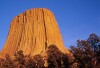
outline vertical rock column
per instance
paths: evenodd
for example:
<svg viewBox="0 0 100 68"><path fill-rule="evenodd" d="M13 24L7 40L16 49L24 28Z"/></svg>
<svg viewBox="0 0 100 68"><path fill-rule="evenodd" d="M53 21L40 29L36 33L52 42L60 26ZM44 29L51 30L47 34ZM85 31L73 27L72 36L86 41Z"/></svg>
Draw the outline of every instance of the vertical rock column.
<svg viewBox="0 0 100 68"><path fill-rule="evenodd" d="M71 54L68 49L65 48L63 43L60 31L57 23L53 14L50 10L43 8L34 8L36 9L31 9L24 12L25 13L20 14L13 19L11 25L10 24L10 29L8 35L8 37L4 46L1 52L1 53L4 57L5 54L14 55L15 52L19 50L22 50L23 51L25 55L30 55L28 54L33 55L40 54L45 51L48 46L52 44L56 45L56 47L57 47L64 53Z"/></svg>

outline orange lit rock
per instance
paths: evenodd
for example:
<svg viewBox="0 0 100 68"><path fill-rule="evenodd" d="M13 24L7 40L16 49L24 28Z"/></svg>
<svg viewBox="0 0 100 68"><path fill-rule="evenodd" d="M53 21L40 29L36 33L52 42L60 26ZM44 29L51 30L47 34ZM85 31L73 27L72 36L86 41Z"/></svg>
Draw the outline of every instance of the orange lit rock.
<svg viewBox="0 0 100 68"><path fill-rule="evenodd" d="M56 45L63 53L66 53L71 55L71 54L68 49L65 48L63 43L60 31L58 27L58 25L53 14L50 10L43 8L34 8L36 9L31 9L24 12L25 13L20 14L13 19L12 21L8 35L8 37L4 46L1 52L1 55L4 56L5 54L14 55L15 52L19 50L22 50L25 55L30 55L28 54L33 55L40 54L45 51L48 46L52 44Z"/></svg>

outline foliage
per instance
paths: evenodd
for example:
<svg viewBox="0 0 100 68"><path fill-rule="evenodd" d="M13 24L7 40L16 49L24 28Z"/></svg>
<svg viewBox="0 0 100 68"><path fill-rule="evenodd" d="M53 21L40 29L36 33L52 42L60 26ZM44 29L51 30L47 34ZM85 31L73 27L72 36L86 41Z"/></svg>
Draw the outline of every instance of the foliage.
<svg viewBox="0 0 100 68"><path fill-rule="evenodd" d="M92 68L90 67L94 64L92 64L92 59L94 59L93 50L92 51L91 47L87 41L81 40L82 41L78 40L77 43L77 47L72 46L71 49L75 58L75 61L77 61L78 65L79 68ZM86 67L88 66L86 65L92 65L90 66Z"/></svg>
<svg viewBox="0 0 100 68"><path fill-rule="evenodd" d="M36 68L43 68L44 66L44 62L42 57L40 56L42 55L37 54L39 55L35 55L34 57Z"/></svg>
<svg viewBox="0 0 100 68"><path fill-rule="evenodd" d="M7 54L6 53L5 59L1 59L2 61L1 66L0 64L0 68L14 68L15 66L13 62L14 61L10 59L12 58Z"/></svg>
<svg viewBox="0 0 100 68"><path fill-rule="evenodd" d="M33 58L34 57L26 56L25 59L25 67L28 68L35 68L35 62Z"/></svg>
<svg viewBox="0 0 100 68"><path fill-rule="evenodd" d="M90 34L89 38L87 40L90 44L92 47L94 51L96 51L100 50L100 37L93 33L94 34Z"/></svg>
<svg viewBox="0 0 100 68"><path fill-rule="evenodd" d="M100 47L99 49L100 45L99 43L98 45L96 44L100 42L100 38L95 34L91 34L87 40L78 40L77 42L77 46L75 47L76 46L72 46L70 47L73 54L75 58L75 62L79 63L78 64L78 68L98 68L100 65Z"/></svg>
<svg viewBox="0 0 100 68"><path fill-rule="evenodd" d="M99 65L100 65L100 37L93 33L91 34L90 34L89 38L87 40L90 44L91 45L93 50L94 50L94 56L96 60L96 64Z"/></svg>
<svg viewBox="0 0 100 68"><path fill-rule="evenodd" d="M56 46L57 45L48 45L50 46L46 49L46 53L47 55L45 59L44 58L44 57L39 54L34 56L27 55L27 56L23 54L23 51L21 50L17 51L14 55L13 57L8 55L7 53L5 56L5 58L0 58L0 68L100 68L100 37L95 34L90 34L89 38L86 40L77 40L77 46L71 46L70 48L70 52L74 54L73 55L75 59L73 59L66 54L60 51ZM47 62L47 67L45 67L45 62Z"/></svg>
<svg viewBox="0 0 100 68"><path fill-rule="evenodd" d="M47 52L48 58L48 60L49 66L47 67L52 68L69 68L71 62L69 62L70 60L67 55L67 54L62 53L55 45L50 45L48 48ZM71 63L71 65L72 65L72 64Z"/></svg>
<svg viewBox="0 0 100 68"><path fill-rule="evenodd" d="M16 66L21 67L19 68L24 68L25 61L25 57L22 50L17 51L14 55L15 57L15 59L14 60L16 64Z"/></svg>
<svg viewBox="0 0 100 68"><path fill-rule="evenodd" d="M32 57L33 56L26 56L24 55L22 50L17 51L14 55L13 59L8 55L6 55L5 59L0 59L0 68L45 68L44 63L46 62L42 59L44 58L40 55L39 54ZM60 51L55 45L50 45L48 48L47 52L48 58L47 60L48 64L49 64L47 68L69 68L69 64L70 65L68 56Z"/></svg>

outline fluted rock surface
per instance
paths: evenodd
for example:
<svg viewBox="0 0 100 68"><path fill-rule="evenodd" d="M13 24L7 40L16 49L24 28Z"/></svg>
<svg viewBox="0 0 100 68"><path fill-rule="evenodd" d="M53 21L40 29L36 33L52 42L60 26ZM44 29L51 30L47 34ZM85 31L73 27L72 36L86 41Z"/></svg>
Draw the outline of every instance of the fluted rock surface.
<svg viewBox="0 0 100 68"><path fill-rule="evenodd" d="M43 8L34 8L36 9L31 9L24 12L25 13L20 14L13 19L12 21L8 35L8 37L5 44L3 49L2 49L1 53L4 57L5 54L13 55L16 51L21 50L22 50L25 55L28 54L33 55L40 54L44 51L45 51L48 46L52 44L54 44L64 53L70 54L69 50L65 48L63 43L60 31L58 27L58 25L53 14L50 10Z"/></svg>

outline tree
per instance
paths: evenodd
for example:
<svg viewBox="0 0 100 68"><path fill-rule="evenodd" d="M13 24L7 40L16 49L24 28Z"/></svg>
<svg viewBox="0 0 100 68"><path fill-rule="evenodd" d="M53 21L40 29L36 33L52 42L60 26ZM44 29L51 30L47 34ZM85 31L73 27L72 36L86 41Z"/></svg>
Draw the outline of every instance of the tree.
<svg viewBox="0 0 100 68"><path fill-rule="evenodd" d="M40 56L42 55L37 54L39 55L35 55L34 58L35 64L35 68L43 68L44 66L44 61L42 57Z"/></svg>
<svg viewBox="0 0 100 68"><path fill-rule="evenodd" d="M90 34L89 38L87 40L93 48L94 51L98 51L99 50L100 52L100 37L93 33L91 34Z"/></svg>
<svg viewBox="0 0 100 68"><path fill-rule="evenodd" d="M21 68L25 68L24 64L25 66L25 57L22 50L20 50L18 51L14 54L15 59L14 60L14 61L17 67Z"/></svg>
<svg viewBox="0 0 100 68"><path fill-rule="evenodd" d="M25 58L25 67L28 68L35 68L35 59L34 61L33 57L27 56Z"/></svg>
<svg viewBox="0 0 100 68"><path fill-rule="evenodd" d="M54 45L50 45L48 48L47 52L48 58L49 68L69 68L70 64L69 60L70 62L70 60L67 55L63 53Z"/></svg>
<svg viewBox="0 0 100 68"><path fill-rule="evenodd" d="M78 40L77 42L77 46L75 47L76 46L71 46L71 49L73 54L75 58L75 60L78 64L78 67L81 68L90 68L94 66L93 62L95 61L93 61L94 57L93 50L88 41L82 40Z"/></svg>
<svg viewBox="0 0 100 68"><path fill-rule="evenodd" d="M3 68L14 68L15 66L12 59L11 58L7 53L4 60L2 58L3 61L1 66L0 67Z"/></svg>
<svg viewBox="0 0 100 68"><path fill-rule="evenodd" d="M4 61L4 59L0 58L0 68L1 68Z"/></svg>
<svg viewBox="0 0 100 68"><path fill-rule="evenodd" d="M48 56L48 65L49 63L48 68L58 68L58 65L55 57L51 54L49 55Z"/></svg>
<svg viewBox="0 0 100 68"><path fill-rule="evenodd" d="M100 66L100 37L93 33L91 34L90 34L89 38L87 40L90 44L92 47L94 51L95 62L96 60L95 64Z"/></svg>

